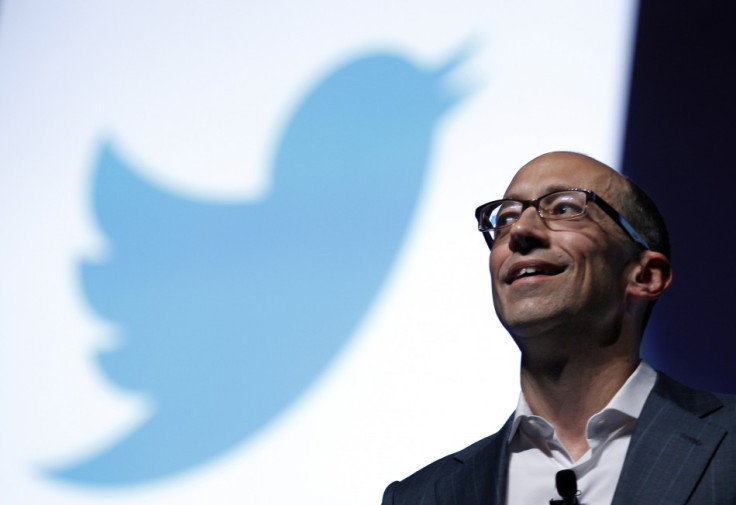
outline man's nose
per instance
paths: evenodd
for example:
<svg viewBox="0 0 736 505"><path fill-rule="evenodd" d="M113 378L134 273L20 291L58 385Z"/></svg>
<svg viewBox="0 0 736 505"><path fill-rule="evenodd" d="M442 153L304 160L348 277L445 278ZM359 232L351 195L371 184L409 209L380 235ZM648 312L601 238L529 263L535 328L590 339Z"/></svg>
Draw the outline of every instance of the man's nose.
<svg viewBox="0 0 736 505"><path fill-rule="evenodd" d="M548 245L549 229L539 215L537 209L531 206L523 211L516 222L514 222L509 231L509 243L511 250L524 252L523 251Z"/></svg>

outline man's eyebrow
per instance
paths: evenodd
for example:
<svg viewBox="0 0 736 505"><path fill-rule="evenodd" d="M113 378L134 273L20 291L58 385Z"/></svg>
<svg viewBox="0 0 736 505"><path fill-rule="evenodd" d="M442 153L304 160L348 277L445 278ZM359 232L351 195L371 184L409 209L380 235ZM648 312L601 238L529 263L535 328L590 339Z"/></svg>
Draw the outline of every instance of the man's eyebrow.
<svg viewBox="0 0 736 505"><path fill-rule="evenodd" d="M552 184L545 187L540 193L532 198L537 198L544 195L554 192L559 191L563 191L579 187L579 186L567 184ZM504 199L523 200L527 200L517 193L511 193L503 197Z"/></svg>

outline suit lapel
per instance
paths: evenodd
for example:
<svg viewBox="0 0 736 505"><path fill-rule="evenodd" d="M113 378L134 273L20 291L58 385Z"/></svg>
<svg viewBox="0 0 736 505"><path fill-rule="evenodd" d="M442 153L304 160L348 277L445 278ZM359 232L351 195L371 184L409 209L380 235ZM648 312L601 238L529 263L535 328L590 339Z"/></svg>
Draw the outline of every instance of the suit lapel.
<svg viewBox="0 0 736 505"><path fill-rule="evenodd" d="M504 505L504 499L508 461L508 446L507 442L513 419L513 414L498 433L492 436L479 448L473 446L459 453L455 457L461 464L456 471L447 475L438 482L436 487L437 503L451 505Z"/></svg>
<svg viewBox="0 0 736 505"><path fill-rule="evenodd" d="M633 434L622 472L617 486L612 505L628 505L633 503L679 505L684 504L692 493L717 447L726 434L726 430L708 421L708 415L723 406L714 395L696 391L679 384L660 373L654 388L646 402Z"/></svg>

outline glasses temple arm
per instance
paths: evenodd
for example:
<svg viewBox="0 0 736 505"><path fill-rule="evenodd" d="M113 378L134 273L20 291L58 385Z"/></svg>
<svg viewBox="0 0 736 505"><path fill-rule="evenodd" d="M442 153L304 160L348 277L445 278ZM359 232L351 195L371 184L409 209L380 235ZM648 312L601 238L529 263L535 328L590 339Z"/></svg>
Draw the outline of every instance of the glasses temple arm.
<svg viewBox="0 0 736 505"><path fill-rule="evenodd" d="M643 246L647 250L651 250L651 248L647 242L628 220L627 220L617 211L601 198L594 194L593 195L593 201L617 223L627 234L633 241Z"/></svg>

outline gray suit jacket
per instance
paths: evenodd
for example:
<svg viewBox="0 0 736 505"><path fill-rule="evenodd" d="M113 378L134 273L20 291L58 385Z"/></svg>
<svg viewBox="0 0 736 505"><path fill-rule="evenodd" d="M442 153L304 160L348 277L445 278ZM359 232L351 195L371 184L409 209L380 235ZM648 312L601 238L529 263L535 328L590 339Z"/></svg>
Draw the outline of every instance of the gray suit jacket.
<svg viewBox="0 0 736 505"><path fill-rule="evenodd" d="M612 505L685 505L736 505L736 396L709 393L692 389L677 382L659 372L657 381L645 404L634 430ZM402 481L391 483L384 493L383 505L503 505L508 457L507 442L513 415L499 432L474 444L459 452L436 461Z"/></svg>

